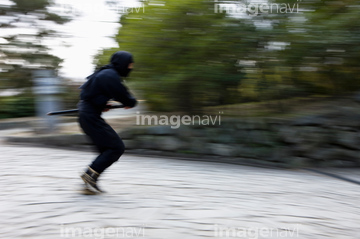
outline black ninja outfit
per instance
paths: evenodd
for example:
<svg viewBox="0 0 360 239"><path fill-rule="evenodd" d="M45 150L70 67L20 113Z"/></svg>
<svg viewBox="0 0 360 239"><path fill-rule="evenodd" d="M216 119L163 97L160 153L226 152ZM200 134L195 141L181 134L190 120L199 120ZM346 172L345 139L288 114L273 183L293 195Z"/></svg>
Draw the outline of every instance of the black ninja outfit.
<svg viewBox="0 0 360 239"><path fill-rule="evenodd" d="M116 132L105 121L101 116L102 111L110 99L120 102L125 106L134 107L137 103L136 99L131 95L121 81L121 77L127 77L131 70L127 68L133 61L132 55L128 52L120 51L114 54L111 58L110 64L101 68L96 72L88 77L88 81L80 87L81 90L79 106L79 123L86 135L88 135L96 146L100 154L92 163L87 171L80 177L91 186L100 191L96 185L97 177L107 168L117 161L124 152L125 148L123 142Z"/></svg>

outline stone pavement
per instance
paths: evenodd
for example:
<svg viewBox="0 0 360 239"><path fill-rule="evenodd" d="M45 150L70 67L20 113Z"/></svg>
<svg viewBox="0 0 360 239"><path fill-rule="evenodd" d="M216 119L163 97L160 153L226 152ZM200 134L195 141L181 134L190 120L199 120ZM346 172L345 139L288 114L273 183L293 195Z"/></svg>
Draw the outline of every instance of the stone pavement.
<svg viewBox="0 0 360 239"><path fill-rule="evenodd" d="M107 193L96 195L82 195L79 190L81 183L77 173L95 157L95 153L44 148L0 145L0 238L39 238L146 238L161 239L242 238L334 238L339 239L360 238L360 186L322 175L303 171L276 170L233 165L125 155L102 176L100 184ZM360 175L354 169L345 172L356 177Z"/></svg>

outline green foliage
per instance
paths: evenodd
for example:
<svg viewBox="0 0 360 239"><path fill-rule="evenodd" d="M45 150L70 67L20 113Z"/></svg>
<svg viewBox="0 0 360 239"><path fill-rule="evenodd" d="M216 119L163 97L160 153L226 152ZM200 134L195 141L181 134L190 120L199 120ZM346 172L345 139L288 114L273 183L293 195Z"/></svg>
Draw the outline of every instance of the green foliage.
<svg viewBox="0 0 360 239"><path fill-rule="evenodd" d="M31 117L36 115L36 111L35 107L36 103L36 96L32 92L31 87L19 95L11 96L0 97L0 119L10 118L25 117ZM64 87L63 85L62 93L57 95L60 99L62 109L71 109L76 108L79 100L79 96L80 90L78 89L78 85L68 83Z"/></svg>
<svg viewBox="0 0 360 239"><path fill-rule="evenodd" d="M0 97L0 119L11 118L21 117L34 116L35 114L35 99L33 95L29 92L25 92L25 93L15 96L4 97Z"/></svg>
<svg viewBox="0 0 360 239"><path fill-rule="evenodd" d="M228 104L247 101L264 101L321 94L328 95L343 94L360 88L360 76L358 63L360 59L360 6L356 0L330 1L290 0L286 2L288 7L294 8L292 12L261 13L247 17L237 18L225 13L214 13L214 1L166 0L163 6L152 4L145 5L145 12L135 8L120 19L122 26L116 36L120 48L103 50L94 60L98 66L107 64L111 54L118 50L127 50L135 55L135 70L132 75L152 109L164 111L178 110L191 112L198 111L205 106ZM269 3L285 4L282 0L275 0Z"/></svg>
<svg viewBox="0 0 360 239"><path fill-rule="evenodd" d="M14 9L24 13L32 12L38 10L44 10L47 6L51 5L50 4L49 0L34 0L30 1L26 0L12 0L15 4L13 8Z"/></svg>
<svg viewBox="0 0 360 239"><path fill-rule="evenodd" d="M167 111L171 110L192 111L198 111L204 106L238 102L238 87L244 75L239 73L240 68L236 64L241 52L255 45L254 41L241 36L253 32L255 28L251 25L238 20L226 18L225 14L215 14L212 1L180 1L170 0L162 7L151 5L146 5L145 12L133 12L122 17L121 22L122 26L116 38L120 45L120 50L128 50L134 54L135 62L135 70L132 76L136 79L142 90L147 101L153 109ZM108 49L97 57L97 65L107 64L112 53L119 49Z"/></svg>
<svg viewBox="0 0 360 239"><path fill-rule="evenodd" d="M278 16L265 16L266 19L272 19L272 40L279 42L287 42L286 48L281 51L273 52L273 57L277 59L277 66L282 68L282 78L287 84L299 89L304 93L311 94L343 94L360 88L360 79L358 63L360 59L360 26L358 23L360 20L360 8L357 1L350 0L348 1L303 1L299 2L294 0L289 2L291 4L295 3L299 5L300 12L296 14L284 14L282 17ZM280 3L284 1L278 0L274 2Z"/></svg>

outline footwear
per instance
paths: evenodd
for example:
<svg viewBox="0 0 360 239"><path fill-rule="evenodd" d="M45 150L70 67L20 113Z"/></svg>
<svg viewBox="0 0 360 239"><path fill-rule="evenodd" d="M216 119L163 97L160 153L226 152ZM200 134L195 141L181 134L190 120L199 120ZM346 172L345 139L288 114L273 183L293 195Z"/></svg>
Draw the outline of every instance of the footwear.
<svg viewBox="0 0 360 239"><path fill-rule="evenodd" d="M89 186L97 191L102 192L103 192L97 185L97 181L100 174L96 172L96 171L89 167L88 168L80 177L84 181L87 186Z"/></svg>

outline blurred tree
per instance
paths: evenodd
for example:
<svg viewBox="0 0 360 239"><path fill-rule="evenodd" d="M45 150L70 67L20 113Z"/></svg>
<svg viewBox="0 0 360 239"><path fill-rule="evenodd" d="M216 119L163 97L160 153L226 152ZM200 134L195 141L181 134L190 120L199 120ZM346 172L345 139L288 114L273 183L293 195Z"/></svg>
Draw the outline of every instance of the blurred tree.
<svg viewBox="0 0 360 239"><path fill-rule="evenodd" d="M145 12L140 8L134 8L120 19L122 25L116 37L120 48L104 50L96 56L95 63L99 66L107 63L112 53L118 50L127 50L135 54L136 70L132 76L136 78L152 108L156 110L180 110L194 112L204 106L235 103L247 100L265 100L280 99L317 94L333 95L345 93L360 89L360 68L358 64L360 57L360 3L356 0L325 1L319 0L289 0L285 3L281 0L274 0L267 2L270 7L266 11L248 15L215 12L214 1L167 0L159 4L146 3ZM237 4L241 1L224 1L223 4Z"/></svg>
<svg viewBox="0 0 360 239"><path fill-rule="evenodd" d="M35 68L42 68L57 69L62 60L59 58L48 53L48 48L42 41L51 37L58 37L55 31L51 30L51 24L63 24L71 19L63 17L53 13L49 12L47 8L53 4L51 0L10 0L11 4L0 4L0 88L17 88L28 87L32 85L31 78L31 70Z"/></svg>
<svg viewBox="0 0 360 239"><path fill-rule="evenodd" d="M257 42L254 36L255 28L251 22L232 18L227 18L225 13L221 14L214 12L214 5L213 1L173 0L167 0L163 6L156 4L147 4L144 11L135 8L126 15L123 15L120 21L122 25L116 38L120 47L116 49L106 49L96 57L95 62L98 66L106 64L112 53L118 50L127 50L134 54L136 71L132 75L141 87L145 97L152 109L163 111L179 110L186 112L199 112L203 106L235 103L240 101L239 93L239 87L244 76L238 63L238 59L249 53L256 46Z"/></svg>
<svg viewBox="0 0 360 239"><path fill-rule="evenodd" d="M276 57L283 70L283 75L294 88L298 89L297 93L301 95L308 94L343 94L360 88L360 68L358 64L360 57L360 8L359 1L353 0L331 1L298 1L292 0L288 1L290 5L295 4L299 4L299 12L295 13L268 15L268 19L275 16L276 21L273 20L273 39L278 42L286 43L286 47L282 51L278 51ZM283 1L276 0L276 4Z"/></svg>

